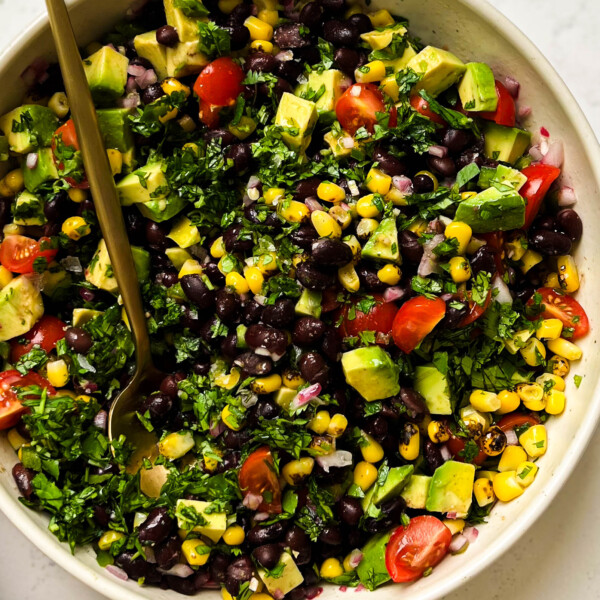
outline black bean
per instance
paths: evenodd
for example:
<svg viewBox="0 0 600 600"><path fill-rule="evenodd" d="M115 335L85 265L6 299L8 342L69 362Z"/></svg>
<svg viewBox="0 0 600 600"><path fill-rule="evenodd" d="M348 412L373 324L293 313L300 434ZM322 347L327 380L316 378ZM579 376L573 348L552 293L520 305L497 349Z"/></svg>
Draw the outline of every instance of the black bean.
<svg viewBox="0 0 600 600"><path fill-rule="evenodd" d="M558 232L547 230L530 231L528 238L532 248L548 256L566 255L570 253L572 245L571 239L566 235Z"/></svg>
<svg viewBox="0 0 600 600"><path fill-rule="evenodd" d="M357 50L349 48L340 48L335 50L334 55L334 66L336 67L348 76L354 76L355 69L358 67L361 59L361 55Z"/></svg>
<svg viewBox="0 0 600 600"><path fill-rule="evenodd" d="M151 248L156 250L163 251L168 247L169 241L166 237L168 233L168 225L160 224L150 220L146 221L145 231L146 239Z"/></svg>
<svg viewBox="0 0 600 600"><path fill-rule="evenodd" d="M535 292L535 287L527 283L522 284L514 293L515 299L519 299L522 303L526 303L534 294Z"/></svg>
<svg viewBox="0 0 600 600"><path fill-rule="evenodd" d="M581 238L583 231L583 227L581 219L575 210L571 209L563 209L556 216L556 223L559 230L565 233L571 240L574 243L578 242Z"/></svg>
<svg viewBox="0 0 600 600"><path fill-rule="evenodd" d="M487 244L477 249L470 260L470 264L472 273L475 276L481 272L484 271L493 275L497 271L496 260L496 252Z"/></svg>
<svg viewBox="0 0 600 600"><path fill-rule="evenodd" d="M271 305L265 305L262 314L262 321L266 324L278 328L285 328L295 319L295 305L294 301L288 298L283 298L275 301L275 303Z"/></svg>
<svg viewBox="0 0 600 600"><path fill-rule="evenodd" d="M423 245L419 243L419 238L414 232L407 230L403 230L400 234L399 238L401 253L404 260L413 265L418 265L422 258L424 250L423 249Z"/></svg>
<svg viewBox="0 0 600 600"><path fill-rule="evenodd" d="M159 544L155 547L154 552L157 563L158 566L163 569L169 569L177 563L181 554L181 541L177 535L172 535L165 541Z"/></svg>
<svg viewBox="0 0 600 600"><path fill-rule="evenodd" d="M138 528L138 537L142 543L157 543L162 542L168 536L174 525L174 520L168 513L167 507L159 507L151 510L146 519Z"/></svg>
<svg viewBox="0 0 600 600"><path fill-rule="evenodd" d="M230 449L237 450L243 447L251 438L251 432L246 429L237 432L229 429L226 429L223 434L223 440L226 447Z"/></svg>
<svg viewBox="0 0 600 600"><path fill-rule="evenodd" d="M246 252L252 249L253 247L252 235L244 231L242 225L234 225L226 229L223 235L223 242L228 253L242 252Z"/></svg>
<svg viewBox="0 0 600 600"><path fill-rule="evenodd" d="M247 71L272 73L271 72L275 69L277 62L273 55L259 51L252 53L246 58L246 60L244 67Z"/></svg>
<svg viewBox="0 0 600 600"><path fill-rule="evenodd" d="M225 277L220 271L216 262L209 262L204 265L204 274L206 274L210 281L214 286L221 287L225 285Z"/></svg>
<svg viewBox="0 0 600 600"><path fill-rule="evenodd" d="M86 354L90 349L93 343L93 339L86 331L79 327L69 327L65 333L65 340L69 347L76 352L82 354Z"/></svg>
<svg viewBox="0 0 600 600"><path fill-rule="evenodd" d="M331 525L324 528L319 535L318 540L323 543L327 545L334 546L339 546L342 541L342 537L340 529L336 525Z"/></svg>
<svg viewBox="0 0 600 600"><path fill-rule="evenodd" d="M270 84L264 83L259 84L258 89L258 94L265 98L269 98L273 95L279 101L285 92L292 93L293 89L289 81L279 77L276 82L272 88Z"/></svg>
<svg viewBox="0 0 600 600"><path fill-rule="evenodd" d="M337 46L351 47L357 45L360 39L360 33L356 25L348 21L330 20L325 23L323 29L323 33L325 40Z"/></svg>
<svg viewBox="0 0 600 600"><path fill-rule="evenodd" d="M323 335L325 331L325 324L321 320L311 316L303 316L295 322L292 337L293 343L299 346L309 346L315 344Z"/></svg>
<svg viewBox="0 0 600 600"><path fill-rule="evenodd" d="M321 0L321 4L326 15L332 12L337 12L342 11L345 7L345 0Z"/></svg>
<svg viewBox="0 0 600 600"><path fill-rule="evenodd" d="M368 32L372 30L373 28L371 21L367 15L363 13L357 13L351 16L346 20L355 26L358 30L360 34Z"/></svg>
<svg viewBox="0 0 600 600"><path fill-rule="evenodd" d="M104 507L96 504L93 508L93 515L96 522L101 527L105 529L108 527L110 520L110 515Z"/></svg>
<svg viewBox="0 0 600 600"><path fill-rule="evenodd" d="M430 413L424 399L419 392L411 388L402 387L398 399L401 405L406 409L406 413L410 419L416 422L421 422Z"/></svg>
<svg viewBox="0 0 600 600"><path fill-rule="evenodd" d="M387 151L377 147L373 154L373 160L378 162L378 168L390 176L399 176L407 173L407 166L402 161L391 154Z"/></svg>
<svg viewBox="0 0 600 600"><path fill-rule="evenodd" d="M281 356L285 353L288 343L288 338L286 333L281 330L265 325L253 324L248 327L245 334L245 340L249 347L255 350L260 348L265 350L271 354Z"/></svg>
<svg viewBox="0 0 600 600"><path fill-rule="evenodd" d="M310 250L314 241L320 238L312 225L302 225L297 229L290 235L290 239L294 244L298 246L304 250Z"/></svg>
<svg viewBox="0 0 600 600"><path fill-rule="evenodd" d="M237 138L231 133L227 129L218 128L216 129L212 129L205 132L202 137L204 141L209 142L213 140L218 140L222 147L227 147L231 145L235 142Z"/></svg>
<svg viewBox="0 0 600 600"><path fill-rule="evenodd" d="M210 290L199 274L191 274L189 275L184 275L180 281L182 289L188 299L202 310L206 310L213 307L215 302L215 294L214 290Z"/></svg>
<svg viewBox="0 0 600 600"><path fill-rule="evenodd" d="M429 176L421 174L422 175L416 175L413 179L413 189L416 194L422 194L432 192L434 188L434 184L433 180Z"/></svg>
<svg viewBox="0 0 600 600"><path fill-rule="evenodd" d="M237 333L233 332L227 335L222 341L220 345L221 352L226 359L233 360L239 355L241 351L238 346Z"/></svg>
<svg viewBox="0 0 600 600"><path fill-rule="evenodd" d="M281 60L276 58L276 64L274 72L277 76L295 84L303 71L303 66L301 62L294 60Z"/></svg>
<svg viewBox="0 0 600 600"><path fill-rule="evenodd" d="M141 92L141 99L142 103L146 105L154 102L166 94L160 84L156 83L148 86L143 90Z"/></svg>
<svg viewBox="0 0 600 600"><path fill-rule="evenodd" d="M299 22L306 26L310 28L315 27L319 24L322 16L322 9L319 3L315 1L312 1L305 5L300 12L299 17Z"/></svg>
<svg viewBox="0 0 600 600"><path fill-rule="evenodd" d="M326 387L329 382L329 368L322 356L316 352L309 352L302 355L301 356L298 362L299 367L302 377L311 383L320 383L322 387Z"/></svg>
<svg viewBox="0 0 600 600"><path fill-rule="evenodd" d="M162 380L159 388L162 393L165 394L171 398L176 398L178 393L178 382L184 379L186 377L181 373L177 373L168 375Z"/></svg>
<svg viewBox="0 0 600 600"><path fill-rule="evenodd" d="M222 461L218 467L218 472L223 472L239 467L241 460L241 452L227 452L223 457Z"/></svg>
<svg viewBox="0 0 600 600"><path fill-rule="evenodd" d="M242 556L237 558L228 566L225 581L225 586L227 590L231 595L235 596L237 595L242 584L250 580L253 575L253 564L251 560L248 556Z"/></svg>
<svg viewBox="0 0 600 600"><path fill-rule="evenodd" d="M467 130L448 128L445 132L442 139L442 144L448 148L451 153L457 153L461 151L472 141L473 137Z"/></svg>
<svg viewBox="0 0 600 600"><path fill-rule="evenodd" d="M435 157L431 157L428 159L428 163L430 170L439 175L443 177L452 177L456 172L456 166L453 159L448 156L443 158Z"/></svg>
<svg viewBox="0 0 600 600"><path fill-rule="evenodd" d="M433 474L434 471L444 463L444 460L441 454L441 452L438 446L429 440L425 440L424 449L424 456L430 473Z"/></svg>
<svg viewBox="0 0 600 600"><path fill-rule="evenodd" d="M196 595L197 589L195 578L193 575L186 578L179 577L174 575L164 575L164 581L168 588L180 594L188 596L192 596Z"/></svg>
<svg viewBox="0 0 600 600"><path fill-rule="evenodd" d="M326 272L310 261L305 261L297 265L296 270L296 277L304 287L314 291L322 291L335 286L337 279L335 273L331 272Z"/></svg>
<svg viewBox="0 0 600 600"><path fill-rule="evenodd" d="M50 221L58 221L69 211L70 200L66 192L61 191L51 196L53 197L44 204L44 216ZM135 211L139 214L139 211Z"/></svg>
<svg viewBox="0 0 600 600"><path fill-rule="evenodd" d="M247 376L257 376L266 375L272 371L273 365L272 361L269 357L256 355L252 352L245 352L235 358L234 363L242 368L242 369Z"/></svg>
<svg viewBox="0 0 600 600"><path fill-rule="evenodd" d="M300 566L308 564L311 560L311 546L310 539L303 529L296 525L292 525L285 535L285 543L294 551L296 564Z"/></svg>
<svg viewBox="0 0 600 600"><path fill-rule="evenodd" d="M395 497L382 503L380 507L383 514L387 516L394 522L400 522L403 513L406 507L406 501L400 496Z"/></svg>
<svg viewBox="0 0 600 600"><path fill-rule="evenodd" d="M317 263L325 266L340 267L349 263L353 258L353 254L348 244L336 239L326 238L322 238L312 244L311 253L313 260Z"/></svg>
<svg viewBox="0 0 600 600"><path fill-rule="evenodd" d="M330 326L326 328L326 329L322 339L321 350L327 359L332 362L339 362L341 358L342 348L342 342L338 333L334 327Z"/></svg>
<svg viewBox="0 0 600 600"><path fill-rule="evenodd" d="M152 565L142 558L139 555L137 550L128 550L117 556L115 563L126 572L130 579L137 580L141 578L146 578L152 571Z"/></svg>
<svg viewBox="0 0 600 600"><path fill-rule="evenodd" d="M227 567L229 566L230 560L226 555L219 553L211 553L209 565L209 570L212 580L219 583L223 583L225 582Z"/></svg>
<svg viewBox="0 0 600 600"><path fill-rule="evenodd" d="M284 524L281 522L276 522L272 524L264 526L260 525L256 525L248 531L247 538L248 543L254 546L259 546L268 543L274 542L281 538L284 532Z"/></svg>
<svg viewBox="0 0 600 600"><path fill-rule="evenodd" d="M548 215L544 216L540 216L535 220L534 224L534 228L537 229L556 230L556 224L555 219Z"/></svg>
<svg viewBox="0 0 600 600"><path fill-rule="evenodd" d="M226 158L232 160L235 171L239 173L243 172L250 166L252 158L252 152L249 144L245 143L238 143L230 147L226 154Z"/></svg>
<svg viewBox="0 0 600 600"><path fill-rule="evenodd" d="M377 270L374 268L363 263L359 263L356 267L356 272L359 278L361 286L362 287L369 291L376 292L384 291L388 286L377 277Z"/></svg>
<svg viewBox="0 0 600 600"><path fill-rule="evenodd" d="M242 24L240 25L236 24L234 25L225 25L223 28L229 33L231 50L233 51L242 50L248 43L250 39L250 34L248 29Z"/></svg>
<svg viewBox="0 0 600 600"><path fill-rule="evenodd" d="M372 436L380 440L387 435L388 431L388 423L386 419L379 415L378 415L367 418L364 426L366 431Z"/></svg>
<svg viewBox="0 0 600 600"><path fill-rule="evenodd" d="M21 495L26 499L30 499L34 492L32 481L36 474L32 469L27 468L20 462L13 466L12 471L12 475Z"/></svg>
<svg viewBox="0 0 600 600"><path fill-rule="evenodd" d="M456 161L456 168L459 170L470 164L474 163L481 167L485 163L484 158L479 150L472 149L461 152Z"/></svg>
<svg viewBox="0 0 600 600"><path fill-rule="evenodd" d="M262 319L263 306L262 306L253 300L248 300L244 305L242 311L242 322L246 325L250 325L258 322Z"/></svg>
<svg viewBox="0 0 600 600"><path fill-rule="evenodd" d="M281 545L274 543L262 545L254 549L252 552L253 557L266 569L273 569L278 564L282 551Z"/></svg>
<svg viewBox="0 0 600 600"><path fill-rule="evenodd" d="M169 25L165 25L156 30L156 41L160 44L164 46L171 47L175 47L179 42L179 36L177 30L173 27Z"/></svg>
<svg viewBox="0 0 600 600"><path fill-rule="evenodd" d="M239 3L241 4L236 5L229 15L227 20L229 25L243 25L245 21L248 17L252 15L252 5L244 3Z"/></svg>
<svg viewBox="0 0 600 600"><path fill-rule="evenodd" d="M469 312L469 308L467 304L461 304L461 308L456 307L456 299L452 298L446 301L446 312L444 317L440 323L440 328L450 329L454 329L458 327L461 322Z"/></svg>
<svg viewBox="0 0 600 600"><path fill-rule="evenodd" d="M301 30L301 25L298 23L288 23L281 25L274 30L274 41L276 45L283 49L291 49L302 48L310 45L310 40L302 35Z"/></svg>
<svg viewBox="0 0 600 600"><path fill-rule="evenodd" d="M223 322L228 323L233 321L237 318L240 307L240 300L238 294L229 292L225 287L216 292L215 303L216 314Z"/></svg>
<svg viewBox="0 0 600 600"><path fill-rule="evenodd" d="M359 499L348 496L344 496L339 502L337 506L337 511L340 518L343 522L351 526L357 525L363 514L362 506Z"/></svg>
<svg viewBox="0 0 600 600"><path fill-rule="evenodd" d="M317 189L322 181L319 177L311 177L306 179L302 180L296 185L295 196L297 200L303 200L309 197L317 196Z"/></svg>
<svg viewBox="0 0 600 600"><path fill-rule="evenodd" d="M272 419L276 417L280 414L281 410L279 406L272 400L259 400L255 406L251 408L251 415L254 422L258 422L261 418L266 419Z"/></svg>
<svg viewBox="0 0 600 600"><path fill-rule="evenodd" d="M155 425L162 425L173 408L173 397L163 393L155 393L148 396L142 405L142 414L148 411L150 415L151 422Z"/></svg>

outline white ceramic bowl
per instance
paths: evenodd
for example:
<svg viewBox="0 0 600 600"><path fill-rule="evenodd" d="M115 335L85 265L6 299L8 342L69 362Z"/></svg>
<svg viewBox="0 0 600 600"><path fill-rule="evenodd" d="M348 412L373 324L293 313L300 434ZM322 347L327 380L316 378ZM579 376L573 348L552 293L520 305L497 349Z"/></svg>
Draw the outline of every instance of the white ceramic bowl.
<svg viewBox="0 0 600 600"><path fill-rule="evenodd" d="M481 526L478 541L463 554L445 559L429 577L407 586L386 586L369 595L369 599L429 600L443 596L489 565L513 544L545 509L565 482L585 449L600 415L600 354L595 353L595 325L600 322L600 278L592 276L592 256L600 256L600 237L592 228L600 222L600 147L590 127L566 86L540 53L515 26L483 0L375 0L374 4L411 19L411 31L427 42L447 47L464 60L484 61L491 65L497 76L511 75L521 82L521 102L534 108L527 125L534 132L544 125L554 138L563 140L566 148L565 170L579 198L578 210L584 222L585 235L576 253L583 285L577 297L586 309L592 323L592 333L581 342L585 358L573 366L572 373L585 376L578 391L569 376L567 411L560 417L552 420L549 426L549 450L539 463L540 471L533 485L516 501L495 507L488 524ZM9 472L16 458L4 435L0 439L0 508L26 536L46 554L69 572L99 592L114 600L174 600L176 593L149 587L141 588L134 582L120 582L97 565L93 551L88 549L79 550L72 557L67 546L59 543L47 529L47 518L22 507L17 499L17 489ZM0 81L6 82L0 101L0 115L17 105L25 92L18 75L38 56L52 56L52 42L46 20L41 19L23 34L10 50L0 56ZM71 4L74 24L81 44L88 43L107 30L123 15L130 0L76 0ZM322 595L323 600L343 599L347 596L331 585ZM207 591L201 595L208 600L218 600L220 593Z"/></svg>

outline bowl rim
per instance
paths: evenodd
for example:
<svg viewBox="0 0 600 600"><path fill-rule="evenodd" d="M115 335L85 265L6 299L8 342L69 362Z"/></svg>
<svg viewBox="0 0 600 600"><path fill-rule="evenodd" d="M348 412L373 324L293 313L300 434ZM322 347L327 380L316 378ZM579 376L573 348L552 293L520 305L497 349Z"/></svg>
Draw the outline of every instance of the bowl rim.
<svg viewBox="0 0 600 600"><path fill-rule="evenodd" d="M484 567L500 558L537 520L567 482L589 443L600 418L600 378L591 394L589 418L580 424L568 450L556 468L550 481L500 536L495 544L484 554L474 554L471 560L458 571L440 580L438 585L420 593L420 600L435 600L455 590L481 572ZM513 46L530 59L529 63L547 86L554 91L558 103L574 124L575 131L590 159L590 171L600 189L600 143L584 113L571 91L546 57L518 26L486 0L457 0L463 5L503 34ZM22 506L4 487L0 486L0 509L22 534L46 555L65 570L95 591L113 600L148 600L133 588L129 589L124 587L108 575L101 575L80 561L75 554L70 553L67 546L49 535L39 535L39 526ZM0 53L0 64L16 59L27 40L40 34L49 26L47 15L43 13L17 36L9 48ZM67 0L69 7L76 6L90 0Z"/></svg>

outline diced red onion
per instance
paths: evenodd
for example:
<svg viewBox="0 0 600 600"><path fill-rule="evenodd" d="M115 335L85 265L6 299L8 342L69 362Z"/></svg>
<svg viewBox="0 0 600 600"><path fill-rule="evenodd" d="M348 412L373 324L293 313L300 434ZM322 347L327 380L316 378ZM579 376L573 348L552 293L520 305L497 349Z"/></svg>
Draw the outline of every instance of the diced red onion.
<svg viewBox="0 0 600 600"><path fill-rule="evenodd" d="M396 301L402 299L406 295L407 291L403 288L399 286L393 286L386 289L383 294L383 300L387 303Z"/></svg>
<svg viewBox="0 0 600 600"><path fill-rule="evenodd" d="M330 454L316 457L316 460L326 473L329 473L330 468L340 468L352 465L352 456L351 452L344 450L337 450Z"/></svg>
<svg viewBox="0 0 600 600"><path fill-rule="evenodd" d="M218 423L212 426L209 430L209 434L214 438L218 437L226 429L226 425L221 421L218 422Z"/></svg>
<svg viewBox="0 0 600 600"><path fill-rule="evenodd" d="M194 244L186 249L195 257L201 260L203 260L208 257L208 251L202 245L198 244Z"/></svg>
<svg viewBox="0 0 600 600"><path fill-rule="evenodd" d="M352 149L354 146L355 142L353 138L349 136L345 136L341 138L340 139L340 144L343 148L348 149Z"/></svg>
<svg viewBox="0 0 600 600"><path fill-rule="evenodd" d="M436 257L433 252L433 249L444 240L444 235L440 234L436 234L432 239L425 243L423 256L418 267L418 275L422 277L426 277L433 273L438 273L439 268Z"/></svg>
<svg viewBox="0 0 600 600"><path fill-rule="evenodd" d="M252 205L255 201L251 199L250 198L248 194L246 194L248 193L244 194L242 201L243 202L243 206L246 207Z"/></svg>
<svg viewBox="0 0 600 600"><path fill-rule="evenodd" d="M255 295L254 297L254 301L258 304L262 306L266 303L267 299L266 296L260 295Z"/></svg>
<svg viewBox="0 0 600 600"><path fill-rule="evenodd" d="M116 101L120 108L136 108L141 102L139 94L136 92L133 92L122 98Z"/></svg>
<svg viewBox="0 0 600 600"><path fill-rule="evenodd" d="M286 62L292 60L293 60L294 56L292 51L290 50L285 50L287 51L282 51L275 55L275 59L281 62Z"/></svg>
<svg viewBox="0 0 600 600"><path fill-rule="evenodd" d="M305 204L311 212L318 211L323 209L323 206L313 197L307 197L304 202Z"/></svg>
<svg viewBox="0 0 600 600"><path fill-rule="evenodd" d="M492 282L491 288L498 290L495 300L501 304L511 304L512 306L513 299L512 295L507 285L502 278L498 275L496 275Z"/></svg>
<svg viewBox="0 0 600 600"><path fill-rule="evenodd" d="M22 73L20 77L27 88L31 88L36 82L37 76L35 70L29 65Z"/></svg>
<svg viewBox="0 0 600 600"><path fill-rule="evenodd" d="M274 600L283 600L285 596L284 592L281 589L277 588L272 593Z"/></svg>
<svg viewBox="0 0 600 600"><path fill-rule="evenodd" d="M504 83L507 90L514 99L518 98L520 90L520 84L517 80L510 76L506 76Z"/></svg>
<svg viewBox="0 0 600 600"><path fill-rule="evenodd" d="M83 273L83 268L80 261L78 257L72 256L68 256L60 261L61 266L66 270L75 273Z"/></svg>
<svg viewBox="0 0 600 600"><path fill-rule="evenodd" d="M134 77L138 77L142 76L146 72L146 68L140 65L129 64L127 71L128 74Z"/></svg>
<svg viewBox="0 0 600 600"><path fill-rule="evenodd" d="M343 202L341 202L340 205L340 207L344 209L346 211L350 211L350 207L347 203Z"/></svg>
<svg viewBox="0 0 600 600"><path fill-rule="evenodd" d="M399 176L393 176L392 181L394 187L404 194L409 195L413 193L413 185L411 179L403 175Z"/></svg>
<svg viewBox="0 0 600 600"><path fill-rule="evenodd" d="M467 539L464 535L460 534L454 537L451 542L449 546L449 550L452 554L456 554L461 553L467 549L469 543Z"/></svg>
<svg viewBox="0 0 600 600"><path fill-rule="evenodd" d="M448 153L448 148L444 146L438 145L431 145L428 150L428 154L435 157L442 158L446 157Z"/></svg>
<svg viewBox="0 0 600 600"><path fill-rule="evenodd" d="M43 58L37 58L25 69L21 75L21 79L27 87L31 87L36 83L43 83L48 77L47 71L49 67L49 63Z"/></svg>
<svg viewBox="0 0 600 600"><path fill-rule="evenodd" d="M348 180L348 187L350 192L353 197L356 196L360 195L360 191L357 184L354 180ZM347 210L349 209L344 209Z"/></svg>
<svg viewBox="0 0 600 600"><path fill-rule="evenodd" d="M149 86L155 84L158 80L156 72L152 69L148 69L142 76L136 77L136 81L140 88L143 90L147 89Z"/></svg>
<svg viewBox="0 0 600 600"><path fill-rule="evenodd" d="M435 233L440 234L444 233L446 226L444 222L439 218L431 220L428 224L428 231Z"/></svg>
<svg viewBox="0 0 600 600"><path fill-rule="evenodd" d="M546 128L542 126L540 129L540 133L543 137L548 138L550 137L550 133L549 132Z"/></svg>
<svg viewBox="0 0 600 600"><path fill-rule="evenodd" d="M186 578L194 574L193 568L192 570L190 566L182 563L178 563L171 568L167 570L161 569L156 569L161 573L165 575L169 575L181 578Z"/></svg>
<svg viewBox="0 0 600 600"><path fill-rule="evenodd" d="M346 588L348 587L343 585L339 587L339 591L342 592L346 592L348 588Z"/></svg>
<svg viewBox="0 0 600 600"><path fill-rule="evenodd" d="M250 189L258 187L260 185L261 181L257 176L253 175L249 178L247 185L247 189Z"/></svg>
<svg viewBox="0 0 600 600"><path fill-rule="evenodd" d="M366 588L363 584L359 584L355 589L355 592L361 592L365 590L366 590Z"/></svg>
<svg viewBox="0 0 600 600"><path fill-rule="evenodd" d="M144 546L144 554L147 562L151 564L156 564L157 562L155 555L154 549L150 546Z"/></svg>
<svg viewBox="0 0 600 600"><path fill-rule="evenodd" d="M339 85L340 89L342 92L349 88L352 84L352 80L348 77L343 77L340 81Z"/></svg>
<svg viewBox="0 0 600 600"><path fill-rule="evenodd" d="M269 519L270 515L268 512L256 512L254 516L255 521L262 522L260 521L265 521Z"/></svg>
<svg viewBox="0 0 600 600"><path fill-rule="evenodd" d="M353 549L355 550L352 550L348 558L348 562L351 567L355 568L359 565L362 560L364 556L361 550L357 549Z"/></svg>
<svg viewBox="0 0 600 600"><path fill-rule="evenodd" d="M93 422L94 426L101 430L106 430L108 419L108 413L104 410L100 410L95 416Z"/></svg>
<svg viewBox="0 0 600 600"><path fill-rule="evenodd" d="M38 162L38 154L36 153L28 153L26 159L26 167L31 170L35 168L37 166Z"/></svg>
<svg viewBox="0 0 600 600"><path fill-rule="evenodd" d="M446 518L450 520L454 520L457 519L458 513L455 511L451 511L446 514Z"/></svg>
<svg viewBox="0 0 600 600"><path fill-rule="evenodd" d="M108 565L104 568L114 576L123 581L127 581L128 580L128 576L126 572L122 569L119 567L115 565Z"/></svg>
<svg viewBox="0 0 600 600"><path fill-rule="evenodd" d="M128 77L128 78L125 90L127 95L138 90L138 85L136 81L136 78L132 76Z"/></svg>
<svg viewBox="0 0 600 600"><path fill-rule="evenodd" d="M375 337L375 343L379 345L383 345L386 346L390 343L391 339L391 335L382 333L383 332L376 332Z"/></svg>
<svg viewBox="0 0 600 600"><path fill-rule="evenodd" d="M525 105L523 105L518 107L518 115L520 119L522 119L527 117L532 114L532 110L531 106Z"/></svg>
<svg viewBox="0 0 600 600"><path fill-rule="evenodd" d="M474 543L477 539L479 532L477 528L475 527L469 527L464 529L463 534L465 536L469 543Z"/></svg>
<svg viewBox="0 0 600 600"><path fill-rule="evenodd" d="M452 455L448 447L445 444L440 446L440 453L443 460L446 461L450 460L452 457Z"/></svg>
<svg viewBox="0 0 600 600"><path fill-rule="evenodd" d="M266 356L270 358L275 362L278 362L283 356L283 354L279 354L271 352L264 348L257 348L253 351L257 354L262 356ZM266 303L266 299L265 297L265 301ZM256 300L256 295L255 298Z"/></svg>
<svg viewBox="0 0 600 600"><path fill-rule="evenodd" d="M558 205L562 207L568 207L572 206L576 204L577 200L576 194L574 189L568 186L562 186L558 193Z"/></svg>
<svg viewBox="0 0 600 600"><path fill-rule="evenodd" d="M252 202L253 200L253 202L258 200L260 196L260 192L258 188L254 187L255 188L249 188L247 191L247 195Z"/></svg>
<svg viewBox="0 0 600 600"><path fill-rule="evenodd" d="M543 157L543 155L538 144L534 146L532 146L529 150L529 154L534 161L540 161Z"/></svg>
<svg viewBox="0 0 600 600"><path fill-rule="evenodd" d="M548 151L541 160L542 164L543 164L560 168L564 161L564 146L562 141L558 141L550 144Z"/></svg>
<svg viewBox="0 0 600 600"><path fill-rule="evenodd" d="M263 500L262 495L249 492L244 497L242 503L245 507L251 510L255 510L259 507Z"/></svg>
<svg viewBox="0 0 600 600"><path fill-rule="evenodd" d="M321 384L315 383L306 388L302 390L295 396L290 405L290 410L296 410L301 407L309 403L313 399L317 398L322 388Z"/></svg>
<svg viewBox="0 0 600 600"><path fill-rule="evenodd" d="M518 445L518 437L514 430L512 429L505 431L505 432L507 443L507 445L514 446Z"/></svg>

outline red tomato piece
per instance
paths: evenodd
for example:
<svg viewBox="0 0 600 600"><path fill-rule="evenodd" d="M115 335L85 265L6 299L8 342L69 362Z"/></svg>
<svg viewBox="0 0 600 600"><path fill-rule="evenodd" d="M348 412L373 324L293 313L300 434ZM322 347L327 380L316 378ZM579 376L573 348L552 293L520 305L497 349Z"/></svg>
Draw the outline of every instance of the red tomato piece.
<svg viewBox="0 0 600 600"><path fill-rule="evenodd" d="M392 333L395 344L404 352L408 354L414 350L419 344L445 316L446 306L445 302L439 298L431 299L421 296L407 300L398 311L393 322Z"/></svg>
<svg viewBox="0 0 600 600"><path fill-rule="evenodd" d="M201 120L206 126L210 128L214 128L218 126L219 122L219 118L221 107L210 104L200 100L199 115Z"/></svg>
<svg viewBox="0 0 600 600"><path fill-rule="evenodd" d="M58 248L52 248L53 244L51 239L47 237L43 237L38 241L28 237L20 235L12 235L5 238L0 245L0 263L9 270L14 273L26 274L34 272L34 261L40 257L44 257L48 263L52 262L58 252Z"/></svg>
<svg viewBox="0 0 600 600"><path fill-rule="evenodd" d="M539 164L533 164L520 171L527 177L527 181L524 186L520 189L519 193L526 201L525 221L524 228L530 227L540 209L543 200L553 182L557 179L561 172L560 168L549 165Z"/></svg>
<svg viewBox="0 0 600 600"><path fill-rule="evenodd" d="M45 315L41 319L29 332L17 338L27 340L27 342L22 344L16 339L11 342L11 362L14 363L18 361L20 357L27 353L35 346L39 346L48 353L55 348L57 342L65 337L65 333L66 323L55 317L50 315Z"/></svg>
<svg viewBox="0 0 600 600"><path fill-rule="evenodd" d="M251 453L244 462L239 473L239 485L245 497L249 494L260 495L263 499L257 510L272 513L278 514L282 512L281 498L281 491L278 479L275 470L274 462L269 448L264 446Z"/></svg>
<svg viewBox="0 0 600 600"><path fill-rule="evenodd" d="M495 84L498 101L497 109L494 111L490 111L476 112L475 114L485 119L494 121L499 125L514 127L516 120L516 114L515 101L504 85L500 81L496 80Z"/></svg>
<svg viewBox="0 0 600 600"><path fill-rule="evenodd" d="M382 113L386 111L382 93L376 86L370 83L356 83L349 87L342 95L337 102L335 109L337 118L343 129L353 136L359 128L364 127L372 134L374 131L374 127L377 122L377 113ZM391 122L393 115L390 115L390 126L393 126Z"/></svg>
<svg viewBox="0 0 600 600"><path fill-rule="evenodd" d="M392 535L386 548L386 567L394 582L410 582L419 579L427 570L436 566L446 555L452 539L452 534L439 518L429 515L413 517L407 527L401 526L396 529Z"/></svg>
<svg viewBox="0 0 600 600"><path fill-rule="evenodd" d="M560 290L549 288L539 288L536 293L541 295L541 303L543 304L544 310L540 317L545 319L554 318L561 320L565 328L570 328L573 332L570 338L572 340L578 339L586 335L589 331L589 319L583 307L574 298ZM534 296L527 303L528 307L534 304Z"/></svg>
<svg viewBox="0 0 600 600"><path fill-rule="evenodd" d="M459 462L464 462L464 457L459 454L464 450L466 443L462 438L455 436L450 430L450 438L446 444L453 457L453 459ZM479 453L472 461L473 464L480 465L487 459L487 455L480 449Z"/></svg>
<svg viewBox="0 0 600 600"><path fill-rule="evenodd" d="M491 291L489 291L485 302L482 307L471 299L471 294L470 290L467 294L467 300L469 307L469 313L462 319L458 325L458 328L466 327L468 325L479 319L487 310L491 302ZM460 301L465 301L463 296Z"/></svg>
<svg viewBox="0 0 600 600"><path fill-rule="evenodd" d="M206 66L199 75L194 85L194 91L200 99L206 103L219 107L232 105L235 101L237 97L243 90L242 82L245 77L242 68L229 57L222 57L213 61Z"/></svg>
<svg viewBox="0 0 600 600"><path fill-rule="evenodd" d="M533 426L537 425L541 422L536 415L532 414L512 413L501 418L497 425L501 430L505 432L526 424Z"/></svg>
<svg viewBox="0 0 600 600"><path fill-rule="evenodd" d="M54 153L56 151L57 141L60 138L65 146L72 147L79 152L80 148L78 140L74 122L71 118L69 120L59 127L55 132L52 140L51 147Z"/></svg>
<svg viewBox="0 0 600 600"><path fill-rule="evenodd" d="M433 122L439 124L443 126L447 125L446 121L439 115L431 110L427 101L419 95L415 95L410 98L410 103L413 109Z"/></svg>
<svg viewBox="0 0 600 600"><path fill-rule="evenodd" d="M25 375L21 375L17 370L9 370L4 372L0 373L0 430L8 429L16 425L20 417L27 409L22 405L13 388L18 387L39 386L48 390L50 394L54 394L55 391L48 381L34 372L30 372Z"/></svg>
<svg viewBox="0 0 600 600"><path fill-rule="evenodd" d="M383 296L374 293L373 298L377 301L367 313L361 311L356 308L356 299L352 313L356 316L352 320L349 316L351 307L347 304L342 307L340 314L344 317L339 331L343 337L351 337L358 336L360 332L367 331L371 331L388 335L391 333L393 324L398 308L393 302L387 303L383 301Z"/></svg>

